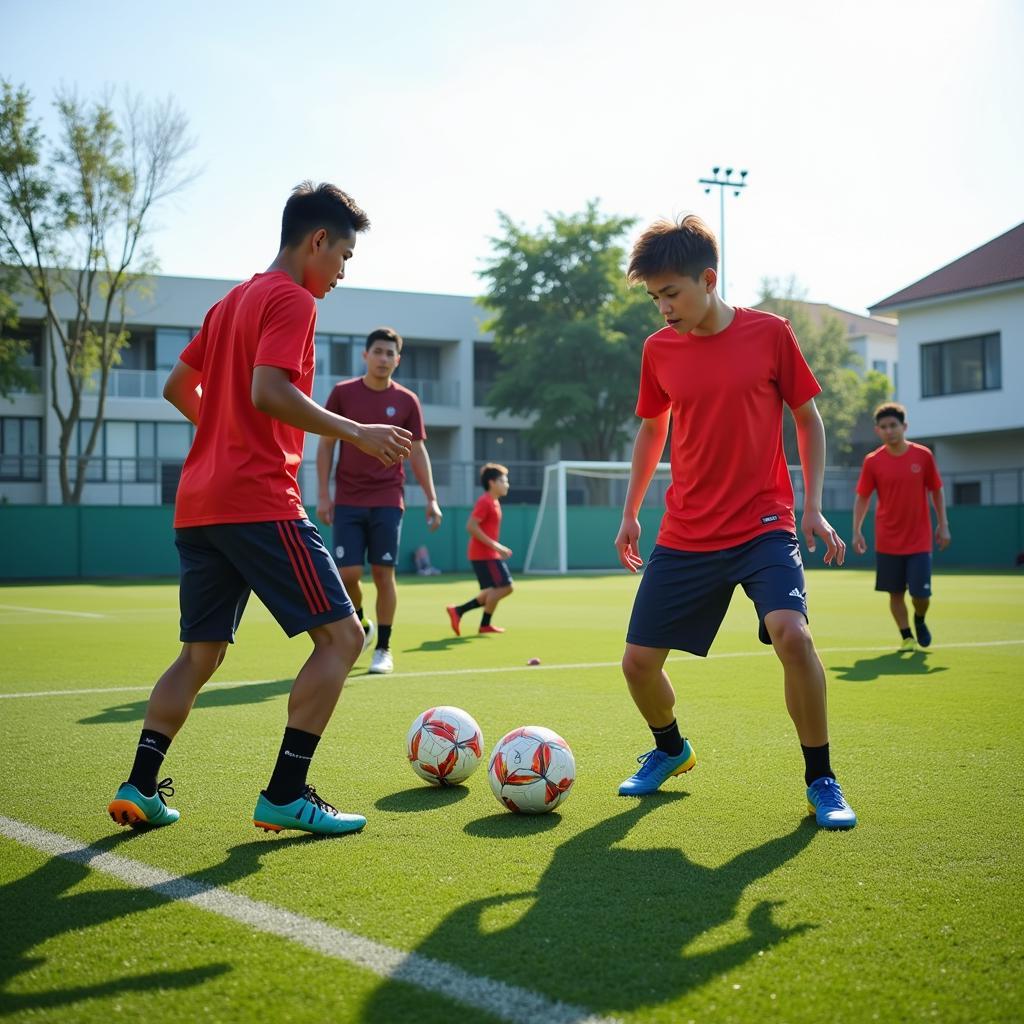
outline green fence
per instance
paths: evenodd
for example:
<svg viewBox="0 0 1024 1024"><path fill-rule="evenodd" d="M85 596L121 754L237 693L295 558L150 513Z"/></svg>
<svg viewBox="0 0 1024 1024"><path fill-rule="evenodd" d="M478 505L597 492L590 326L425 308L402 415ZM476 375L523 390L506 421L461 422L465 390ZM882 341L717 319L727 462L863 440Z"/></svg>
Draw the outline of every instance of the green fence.
<svg viewBox="0 0 1024 1024"><path fill-rule="evenodd" d="M144 507L116 506L38 506L0 505L0 580L158 576L177 576L178 562L173 542L172 509L168 506ZM948 512L954 543L946 552L936 552L935 567L1013 567L1024 548L1024 505L1008 506L957 506ZM469 508L447 508L441 529L432 534L427 531L422 509L412 508L406 512L398 570L412 572L412 552L422 543L428 547L433 565L444 572L468 572L465 525ZM617 508L571 507L567 512L570 564L581 569L608 567L615 560L610 548L622 513ZM521 571L537 512L537 507L510 505L503 509L502 541L513 549L512 569ZM660 514L646 509L642 516L644 553L654 543ZM849 542L851 531L850 511L827 514L838 531ZM858 558L851 553L848 564L871 566L870 556ZM806 560L809 567L820 564L821 550Z"/></svg>

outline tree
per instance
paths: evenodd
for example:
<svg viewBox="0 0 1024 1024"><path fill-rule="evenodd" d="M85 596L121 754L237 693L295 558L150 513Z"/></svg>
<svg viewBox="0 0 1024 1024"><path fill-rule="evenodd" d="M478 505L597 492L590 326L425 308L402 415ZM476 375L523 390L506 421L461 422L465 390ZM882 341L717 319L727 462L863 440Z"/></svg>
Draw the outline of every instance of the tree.
<svg viewBox="0 0 1024 1024"><path fill-rule="evenodd" d="M61 90L55 99L59 138L52 144L31 112L31 97L27 90L0 79L0 262L15 267L25 287L43 304L48 324L50 402L59 422L59 473L64 503L78 504L102 424L109 379L129 336L124 326L130 298L144 290L157 263L147 243L154 208L193 179L182 163L194 144L187 136L187 120L171 100L149 105L127 92L119 112L108 94L93 102L81 101L73 91ZM83 396L94 393L97 401L90 431L80 455L75 442L83 412Z"/></svg>
<svg viewBox="0 0 1024 1024"><path fill-rule="evenodd" d="M822 392L815 400L825 426L830 452L830 461L845 461L850 456L850 443L856 426L865 414L890 395L890 382L884 374L871 370L862 377L858 372L863 362L849 345L844 322L833 313L825 312L818 321L811 317L804 302L805 294L793 278L781 283L778 279L764 278L761 283L759 308L766 309L789 320L807 361L822 387ZM792 462L796 453L795 430L788 416L785 425L786 447Z"/></svg>
<svg viewBox="0 0 1024 1024"><path fill-rule="evenodd" d="M28 352L28 346L18 335L17 329L19 321L16 304L12 296L17 278L8 268L0 266L0 398L8 398L13 391L32 388L34 382L32 376L21 364L22 357Z"/></svg>
<svg viewBox="0 0 1024 1024"><path fill-rule="evenodd" d="M624 273L625 251L617 242L635 221L601 214L593 200L582 213L549 215L547 225L532 233L499 213L502 235L492 239L493 257L480 276L488 282L488 293L479 301L495 315L486 327L493 331L501 366L487 397L492 411L536 417L527 435L538 447L575 439L587 460L607 460L633 438L629 428L635 405L643 340L662 325L655 309L645 294L627 286Z"/></svg>

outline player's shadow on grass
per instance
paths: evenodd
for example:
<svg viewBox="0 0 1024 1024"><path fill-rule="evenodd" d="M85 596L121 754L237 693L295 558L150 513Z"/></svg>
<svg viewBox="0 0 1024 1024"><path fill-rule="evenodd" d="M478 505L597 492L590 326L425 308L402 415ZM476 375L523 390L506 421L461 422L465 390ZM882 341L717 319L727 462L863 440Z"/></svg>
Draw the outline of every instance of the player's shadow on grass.
<svg viewBox="0 0 1024 1024"><path fill-rule="evenodd" d="M248 683L235 686L217 686L211 683L199 693L193 708L200 710L260 703L289 693L294 683L293 678L256 683ZM94 715L80 719L78 724L119 724L144 720L149 698L112 706Z"/></svg>
<svg viewBox="0 0 1024 1024"><path fill-rule="evenodd" d="M814 926L806 923L785 926L774 919L778 900L761 899L736 928L737 907L746 890L798 855L818 833L809 816L791 832L738 854L722 866L710 867L692 861L679 848L646 848L643 834L628 836L647 814L682 795L662 795L632 802L628 809L561 844L534 892L513 892L469 903L451 913L417 949L419 955L453 965L474 975L510 984L599 1013L629 1012L671 1001ZM397 981L379 986L364 1006L363 1021L383 1022L401 1019L407 996ZM719 927L731 925L730 936L709 950L700 943L701 937ZM502 828L489 818L473 825L473 834L500 836ZM501 847L494 847L490 855L501 858Z"/></svg>
<svg viewBox="0 0 1024 1024"><path fill-rule="evenodd" d="M115 852L131 857L131 843L145 841L143 834L119 833L93 843L67 857L53 857L30 873L0 887L0 904L4 909L4 925L0 932L0 1017L16 1013L51 1010L98 998L137 992L149 995L159 989L187 989L204 984L234 969L230 962L216 961L179 970L168 969L145 973L125 973L94 984L42 987L29 976L18 988L38 988L30 992L10 992L14 980L48 963L48 955L33 953L36 948L64 934L82 930L84 943L101 941L84 930L115 922L123 937L133 926L134 916L167 906L171 902L232 883L258 871L263 855L303 842L317 842L307 837L247 842L228 849L225 859L214 867L171 879L154 890L122 886L101 873L102 889L95 891L70 892L91 874L89 863L100 854ZM136 951L142 964L152 947L154 931L142 931L137 939L129 935L128 949ZM72 971L58 964L52 965L48 976L63 979ZM180 941L190 960L196 959L196 947L185 938ZM109 956L111 969L124 970L119 954ZM166 957L173 943L167 941L157 952ZM92 957L92 970L100 960Z"/></svg>
<svg viewBox="0 0 1024 1024"><path fill-rule="evenodd" d="M441 786L423 785L387 795L376 801L374 806L379 810L393 812L425 812L440 808L446 808L468 796L470 791L466 786L458 785Z"/></svg>
<svg viewBox="0 0 1024 1024"><path fill-rule="evenodd" d="M445 651L471 642L476 635L475 633L469 636L450 636L434 640L423 641L418 647L404 649L403 653L432 652Z"/></svg>
<svg viewBox="0 0 1024 1024"><path fill-rule="evenodd" d="M836 679L846 681L873 681L883 677L894 676L933 675L947 670L947 666L929 666L925 652L920 651L911 653L890 652L876 657L860 659L850 666L836 666L830 669L831 676Z"/></svg>

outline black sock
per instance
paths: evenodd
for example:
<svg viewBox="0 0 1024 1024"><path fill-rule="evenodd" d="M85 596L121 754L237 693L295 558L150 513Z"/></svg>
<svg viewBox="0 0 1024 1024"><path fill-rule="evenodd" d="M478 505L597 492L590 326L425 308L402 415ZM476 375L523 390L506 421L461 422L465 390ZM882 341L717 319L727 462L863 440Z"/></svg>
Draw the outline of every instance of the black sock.
<svg viewBox="0 0 1024 1024"><path fill-rule="evenodd" d="M376 646L377 649L389 649L392 627L392 625L378 625L377 641Z"/></svg>
<svg viewBox="0 0 1024 1024"><path fill-rule="evenodd" d="M900 630L901 636L904 639L910 639L913 635L911 629L908 627Z"/></svg>
<svg viewBox="0 0 1024 1024"><path fill-rule="evenodd" d="M145 796L154 796L157 788L157 775L171 743L171 739L165 735L153 730L143 729L140 738L131 772L127 781L138 789Z"/></svg>
<svg viewBox="0 0 1024 1024"><path fill-rule="evenodd" d="M816 780L825 777L836 779L830 767L829 743L822 746L816 747L801 746L805 762L805 782L808 786Z"/></svg>
<svg viewBox="0 0 1024 1024"><path fill-rule="evenodd" d="M456 607L456 613L460 616L473 609L482 606L477 598L474 598L469 601Z"/></svg>
<svg viewBox="0 0 1024 1024"><path fill-rule="evenodd" d="M921 616L914 614L914 626L917 627L923 624L925 620L925 616ZM909 633L909 629L907 632Z"/></svg>
<svg viewBox="0 0 1024 1024"><path fill-rule="evenodd" d="M492 613L487 613L485 612L482 616L481 623L481 627L489 626L491 623Z"/></svg>
<svg viewBox="0 0 1024 1024"><path fill-rule="evenodd" d="M282 805L289 803L301 796L305 789L308 767L321 737L305 731L289 727L285 729L284 736L273 774L265 792L268 800L272 803Z"/></svg>
<svg viewBox="0 0 1024 1024"><path fill-rule="evenodd" d="M669 725L662 727L650 727L658 750L673 757L677 756L682 752L684 741L679 732L677 721L674 719Z"/></svg>

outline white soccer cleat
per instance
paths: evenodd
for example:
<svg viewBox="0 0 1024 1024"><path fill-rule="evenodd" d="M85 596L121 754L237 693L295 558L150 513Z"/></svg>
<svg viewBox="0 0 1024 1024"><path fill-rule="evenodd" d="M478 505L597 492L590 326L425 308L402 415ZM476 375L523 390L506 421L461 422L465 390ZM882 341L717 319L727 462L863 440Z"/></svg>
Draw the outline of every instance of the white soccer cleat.
<svg viewBox="0 0 1024 1024"><path fill-rule="evenodd" d="M376 624L371 620L366 620L366 624L364 628L365 635L362 649L359 656L360 657L368 651L372 646L376 638L377 632Z"/></svg>
<svg viewBox="0 0 1024 1024"><path fill-rule="evenodd" d="M374 651L369 669L369 673L374 674L387 674L392 672L394 667L393 659L390 650L383 648L379 648Z"/></svg>

